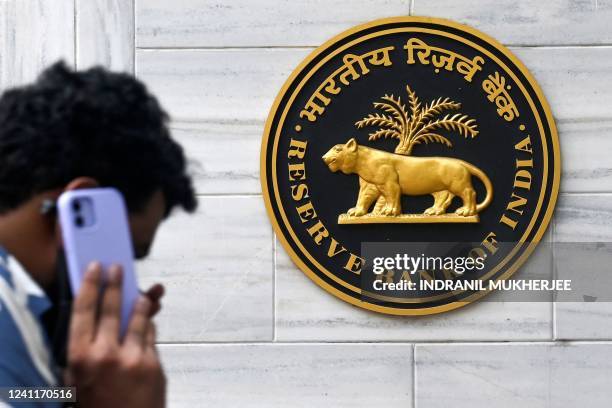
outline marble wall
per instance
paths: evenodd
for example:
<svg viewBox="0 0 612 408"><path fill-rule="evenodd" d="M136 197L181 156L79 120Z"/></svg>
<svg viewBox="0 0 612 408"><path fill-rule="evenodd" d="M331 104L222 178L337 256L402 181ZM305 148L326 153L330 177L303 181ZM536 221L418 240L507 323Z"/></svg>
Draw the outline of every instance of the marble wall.
<svg viewBox="0 0 612 408"><path fill-rule="evenodd" d="M513 50L538 79L557 119L562 147L562 184L556 214L546 240L556 242L609 241L612 232L612 0L558 0L534 1L504 0L305 0L0 0L0 85L2 89L32 80L42 68L60 58L79 69L98 64L133 73L146 82L172 116L172 131L189 154L201 205L195 216L178 214L163 225L150 259L140 265L141 282L164 282L168 290L164 310L158 319L160 348L169 377L171 406L260 407L553 407L609 407L612 401L612 306L608 303L527 303L481 302L448 314L419 318L401 318L378 315L350 306L319 289L294 266L274 236L264 209L258 177L260 142L265 118L276 94L289 73L315 46L346 28L380 17L415 15L443 17L466 23L494 36ZM534 256L526 267L566 273L555 260Z"/></svg>

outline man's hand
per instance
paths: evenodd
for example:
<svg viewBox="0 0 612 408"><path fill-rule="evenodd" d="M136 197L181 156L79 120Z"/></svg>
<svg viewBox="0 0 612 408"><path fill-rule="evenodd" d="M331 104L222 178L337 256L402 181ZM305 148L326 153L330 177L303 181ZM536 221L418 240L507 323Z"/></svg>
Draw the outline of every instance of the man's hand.
<svg viewBox="0 0 612 408"><path fill-rule="evenodd" d="M122 269L118 266L111 266L108 271L108 281L100 302L100 288L102 281L102 271L100 263L94 263L89 266L78 294L74 302L69 337L67 377L71 386L75 386L78 405L84 407L164 407L166 382L155 346L155 328L151 319L153 310L152 299L158 301L161 295L158 288L152 295L141 296L136 304L124 340L119 340L120 324Z"/></svg>

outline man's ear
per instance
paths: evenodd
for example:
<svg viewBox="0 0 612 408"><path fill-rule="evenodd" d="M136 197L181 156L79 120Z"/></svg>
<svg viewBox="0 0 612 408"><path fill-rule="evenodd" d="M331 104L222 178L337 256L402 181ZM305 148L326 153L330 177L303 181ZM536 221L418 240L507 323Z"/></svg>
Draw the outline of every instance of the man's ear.
<svg viewBox="0 0 612 408"><path fill-rule="evenodd" d="M353 152L357 150L357 143L355 139L356 138L351 138L345 145L346 147L349 151Z"/></svg>
<svg viewBox="0 0 612 408"><path fill-rule="evenodd" d="M94 188L99 187L99 182L93 178L89 177L79 177L72 180L64 187L64 191L68 191L80 189Z"/></svg>

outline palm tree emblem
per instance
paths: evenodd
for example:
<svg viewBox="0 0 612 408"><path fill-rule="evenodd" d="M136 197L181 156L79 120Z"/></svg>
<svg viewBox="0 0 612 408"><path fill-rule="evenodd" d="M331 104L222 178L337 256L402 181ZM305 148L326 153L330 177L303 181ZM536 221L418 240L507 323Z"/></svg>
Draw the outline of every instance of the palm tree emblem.
<svg viewBox="0 0 612 408"><path fill-rule="evenodd" d="M449 98L438 98L423 106L414 91L407 84L406 89L410 106L408 110L399 96L385 94L379 101L372 104L384 113L372 113L355 123L358 130L367 126L375 126L380 128L369 134L369 140L373 141L383 138L394 138L399 140L394 153L405 155L410 155L414 146L423 143L427 144L437 142L452 148L452 142L446 137L436 132L442 129L459 133L461 136L475 138L478 134L476 121L461 113L448 114L441 118L435 118L446 111L456 111L461 108L461 104L453 101Z"/></svg>

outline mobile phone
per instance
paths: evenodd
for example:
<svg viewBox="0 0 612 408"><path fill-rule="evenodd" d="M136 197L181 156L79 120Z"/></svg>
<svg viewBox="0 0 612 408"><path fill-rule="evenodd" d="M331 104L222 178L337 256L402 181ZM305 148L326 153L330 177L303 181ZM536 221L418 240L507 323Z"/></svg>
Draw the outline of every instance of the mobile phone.
<svg viewBox="0 0 612 408"><path fill-rule="evenodd" d="M121 337L125 333L135 303L139 295L134 265L134 256L125 203L120 192L112 188L96 188L67 191L61 194L57 205L71 290L75 297L79 290L87 267L93 260L101 263L105 280L109 265L116 264L121 265L123 272L121 316Z"/></svg>

